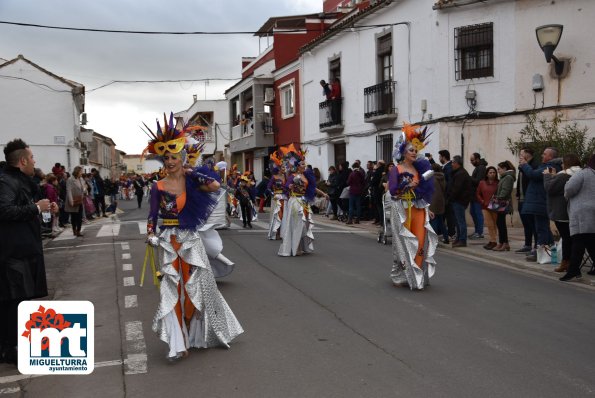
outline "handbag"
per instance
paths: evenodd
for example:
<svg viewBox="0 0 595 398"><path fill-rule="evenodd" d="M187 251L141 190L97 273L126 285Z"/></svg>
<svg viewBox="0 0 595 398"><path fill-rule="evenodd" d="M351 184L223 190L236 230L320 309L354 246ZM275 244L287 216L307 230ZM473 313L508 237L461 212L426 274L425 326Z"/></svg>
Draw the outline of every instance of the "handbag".
<svg viewBox="0 0 595 398"><path fill-rule="evenodd" d="M85 212L88 214L92 214L95 213L95 209L96 211L94 204L92 200L89 196L86 196L84 199Z"/></svg>
<svg viewBox="0 0 595 398"><path fill-rule="evenodd" d="M83 202L83 196L81 195L77 196L73 196L72 201L72 205L73 207L77 207L81 205Z"/></svg>
<svg viewBox="0 0 595 398"><path fill-rule="evenodd" d="M487 206L488 210L496 212L504 212L509 213L510 211L510 200L500 199L499 199L494 196L492 196Z"/></svg>

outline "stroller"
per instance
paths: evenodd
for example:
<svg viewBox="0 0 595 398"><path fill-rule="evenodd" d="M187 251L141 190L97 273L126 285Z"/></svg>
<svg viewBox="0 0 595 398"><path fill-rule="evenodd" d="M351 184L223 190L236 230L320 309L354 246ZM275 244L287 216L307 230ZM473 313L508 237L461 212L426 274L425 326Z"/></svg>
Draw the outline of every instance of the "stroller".
<svg viewBox="0 0 595 398"><path fill-rule="evenodd" d="M386 192L383 196L382 200L383 208L383 223L382 227L378 233L377 242L382 244L387 245L389 241L388 239L392 238L391 217L391 197L390 192Z"/></svg>

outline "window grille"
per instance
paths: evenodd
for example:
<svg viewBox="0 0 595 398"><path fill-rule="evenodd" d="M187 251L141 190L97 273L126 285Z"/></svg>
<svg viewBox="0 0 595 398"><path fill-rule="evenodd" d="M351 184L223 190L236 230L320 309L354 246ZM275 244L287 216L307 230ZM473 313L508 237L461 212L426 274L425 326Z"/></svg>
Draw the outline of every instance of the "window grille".
<svg viewBox="0 0 595 398"><path fill-rule="evenodd" d="M493 23L483 23L485 24L472 25L463 27L455 28L455 80L461 80L493 76Z"/></svg>
<svg viewBox="0 0 595 398"><path fill-rule="evenodd" d="M377 160L383 160L387 164L393 161L392 157L393 149L393 134L388 134L386 135L381 135L377 137Z"/></svg>

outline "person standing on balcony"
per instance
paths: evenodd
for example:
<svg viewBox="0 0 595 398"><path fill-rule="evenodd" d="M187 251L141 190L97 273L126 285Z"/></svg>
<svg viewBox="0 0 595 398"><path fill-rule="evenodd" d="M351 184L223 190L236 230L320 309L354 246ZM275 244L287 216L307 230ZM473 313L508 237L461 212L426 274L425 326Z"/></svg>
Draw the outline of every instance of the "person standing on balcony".
<svg viewBox="0 0 595 398"><path fill-rule="evenodd" d="M321 80L320 83L323 89L323 94L326 98L327 100L331 100L331 89L330 84L328 84L325 80Z"/></svg>
<svg viewBox="0 0 595 398"><path fill-rule="evenodd" d="M334 78L333 82L331 86L331 118L333 122L333 126L341 123L341 87L339 78Z"/></svg>

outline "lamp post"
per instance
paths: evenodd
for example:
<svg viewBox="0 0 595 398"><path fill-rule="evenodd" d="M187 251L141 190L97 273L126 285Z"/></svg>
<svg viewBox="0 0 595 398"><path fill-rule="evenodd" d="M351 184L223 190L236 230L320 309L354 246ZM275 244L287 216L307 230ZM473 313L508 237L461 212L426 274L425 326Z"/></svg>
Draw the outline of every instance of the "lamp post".
<svg viewBox="0 0 595 398"><path fill-rule="evenodd" d="M536 29L536 35L538 43L544 53L547 64L554 60L554 69L558 78L562 78L567 64L569 60L560 60L554 56L554 52L560 40L563 30L563 25L555 24L538 26Z"/></svg>

